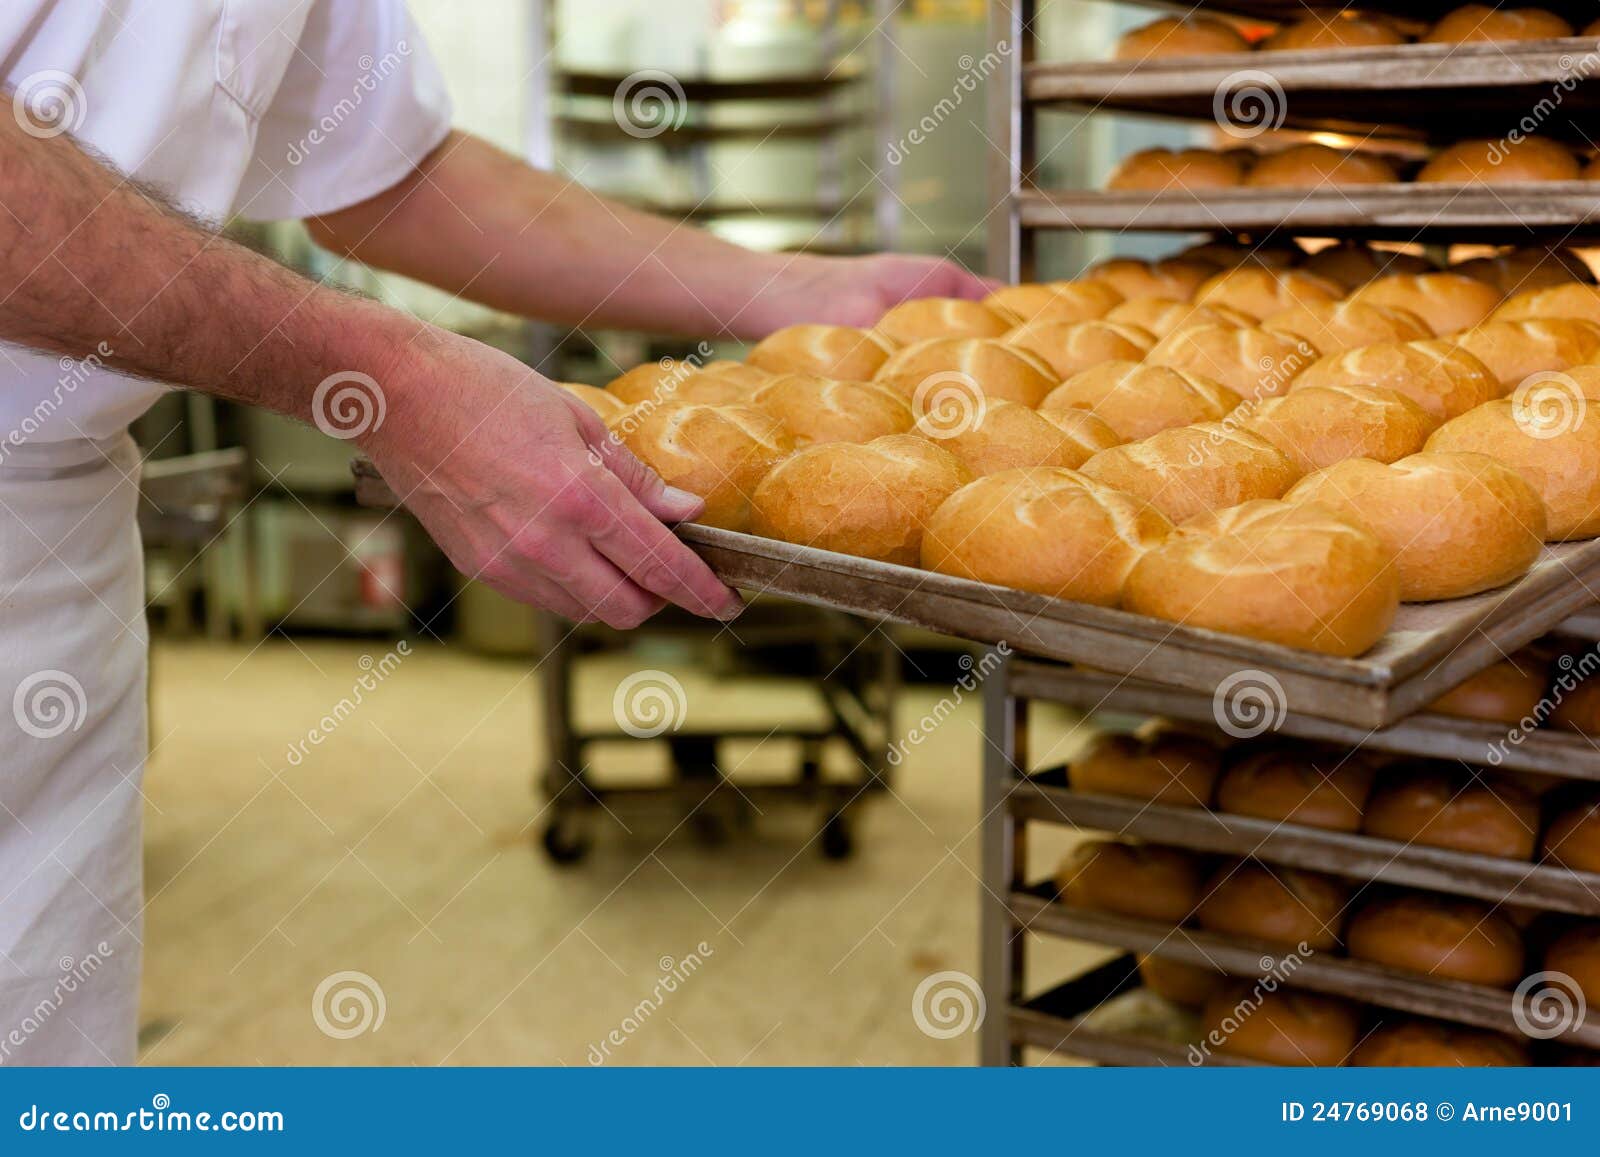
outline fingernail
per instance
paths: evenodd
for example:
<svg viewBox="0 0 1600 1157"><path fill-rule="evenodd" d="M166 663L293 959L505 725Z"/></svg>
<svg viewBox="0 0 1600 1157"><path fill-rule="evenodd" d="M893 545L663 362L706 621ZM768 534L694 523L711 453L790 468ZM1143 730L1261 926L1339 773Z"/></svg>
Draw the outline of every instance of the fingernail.
<svg viewBox="0 0 1600 1157"><path fill-rule="evenodd" d="M702 502L700 497L688 491L672 486L664 486L662 493L662 500L678 507L698 507Z"/></svg>
<svg viewBox="0 0 1600 1157"><path fill-rule="evenodd" d="M731 600L718 615L719 620L727 622L735 620L744 612L745 605L742 599L736 592L732 592Z"/></svg>

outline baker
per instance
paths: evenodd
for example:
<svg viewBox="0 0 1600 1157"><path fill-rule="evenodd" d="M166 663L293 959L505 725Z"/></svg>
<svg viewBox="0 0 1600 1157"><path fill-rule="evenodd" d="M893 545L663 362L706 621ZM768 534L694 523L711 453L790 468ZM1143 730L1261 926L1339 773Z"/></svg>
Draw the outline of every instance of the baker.
<svg viewBox="0 0 1600 1157"><path fill-rule="evenodd" d="M217 235L213 223L229 217L304 220L320 245L502 310L562 323L755 338L791 323L871 324L887 307L917 296L981 297L989 287L945 261L910 257L830 258L756 253L614 204L451 128L449 101L438 70L401 0L6 0L0 14L0 580L0 704L0 880L0 1063L128 1063L134 1058L141 923L140 786L146 747L143 585L135 512L140 457L125 427L169 387L186 387L318 423L370 454L458 569L507 595L575 619L634 627L667 602L719 619L737 615L741 603L663 524L696 515L696 497L670 489L611 439L593 413L518 360L385 306L313 283Z"/></svg>

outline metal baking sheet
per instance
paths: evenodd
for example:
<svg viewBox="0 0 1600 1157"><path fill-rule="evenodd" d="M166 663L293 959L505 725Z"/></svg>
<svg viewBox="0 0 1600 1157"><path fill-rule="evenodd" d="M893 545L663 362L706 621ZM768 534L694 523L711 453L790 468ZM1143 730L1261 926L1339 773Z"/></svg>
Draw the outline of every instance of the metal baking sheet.
<svg viewBox="0 0 1600 1157"><path fill-rule="evenodd" d="M1127 0L1136 5L1190 16L1197 11L1248 17L1275 22L1290 22L1302 20L1314 14L1334 16L1350 7L1347 3L1327 2L1320 0ZM1358 7L1367 13L1384 13L1408 21L1429 23L1461 6L1460 0L1363 0ZM1563 15L1579 28L1596 18L1592 0L1542 0L1537 6Z"/></svg>

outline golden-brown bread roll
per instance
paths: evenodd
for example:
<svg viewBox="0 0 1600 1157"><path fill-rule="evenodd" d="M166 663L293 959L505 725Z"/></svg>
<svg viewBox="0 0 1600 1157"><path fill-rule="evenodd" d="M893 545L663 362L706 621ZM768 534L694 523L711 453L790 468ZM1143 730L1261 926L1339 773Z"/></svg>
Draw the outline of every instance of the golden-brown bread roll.
<svg viewBox="0 0 1600 1157"><path fill-rule="evenodd" d="M1544 970L1560 973L1572 979L1588 1004L1593 1005L1600 1001L1600 923L1590 921L1575 924L1559 935L1545 950L1542 966Z"/></svg>
<svg viewBox="0 0 1600 1157"><path fill-rule="evenodd" d="M706 525L740 531L747 530L750 518L750 495L764 475L795 448L792 437L772 415L751 405L714 405L670 400L631 407L612 419L608 426L623 444L668 484L701 496L706 508L697 521Z"/></svg>
<svg viewBox="0 0 1600 1157"><path fill-rule="evenodd" d="M1106 320L1072 323L1036 320L1014 327L1002 339L1005 343L1031 352L1046 362L1059 382L1092 366L1111 360L1141 360L1155 343L1155 335L1135 326L1119 324Z"/></svg>
<svg viewBox="0 0 1600 1157"><path fill-rule="evenodd" d="M1600 872L1600 797L1591 796L1567 807L1554 816L1544 836L1541 847L1545 859L1561 866L1577 871Z"/></svg>
<svg viewBox="0 0 1600 1157"><path fill-rule="evenodd" d="M1217 785L1216 808L1226 813L1345 832L1359 832L1364 804L1373 782L1373 765L1355 753L1318 748L1314 745L1284 743L1254 749L1226 769Z"/></svg>
<svg viewBox="0 0 1600 1157"><path fill-rule="evenodd" d="M1573 675L1573 659L1564 656L1558 663L1559 672L1551 680L1550 693L1556 705L1548 720L1550 727L1581 734L1594 739L1600 739L1600 681L1586 677L1581 667Z"/></svg>
<svg viewBox="0 0 1600 1157"><path fill-rule="evenodd" d="M1076 469L1095 453L1120 441L1106 424L1095 422L1069 430L1020 403L985 398L970 408L957 399L946 405L934 404L917 417L916 432L935 441L961 461L975 478L1006 470L1038 466Z"/></svg>
<svg viewBox="0 0 1600 1157"><path fill-rule="evenodd" d="M1262 155L1253 165L1243 181L1246 186L1266 188L1319 188L1398 183L1401 178L1392 163L1377 154L1339 150L1316 144L1305 144Z"/></svg>
<svg viewBox="0 0 1600 1157"><path fill-rule="evenodd" d="M1468 4L1447 14L1422 37L1423 43L1460 43L1514 41L1569 37L1575 34L1572 25L1552 12L1537 8L1505 9L1482 4Z"/></svg>
<svg viewBox="0 0 1600 1157"><path fill-rule="evenodd" d="M804 324L782 328L760 341L749 353L746 364L771 373L798 372L846 380L869 380L895 349L894 343L880 333L843 326Z"/></svg>
<svg viewBox="0 0 1600 1157"><path fill-rule="evenodd" d="M605 388L606 392L627 406L650 402L658 404L671 401L690 402L711 405L735 404L747 401L752 387L737 375L702 367L691 361L665 358L657 362L650 362L634 367L611 381Z"/></svg>
<svg viewBox="0 0 1600 1157"><path fill-rule="evenodd" d="M1210 931L1291 946L1303 943L1317 951L1334 949L1340 941L1348 890L1329 876L1277 866L1271 869L1257 863L1246 861L1221 868L1205 883L1197 912L1199 925Z"/></svg>
<svg viewBox="0 0 1600 1157"><path fill-rule="evenodd" d="M918 565L924 528L941 502L972 479L970 473L953 455L920 435L887 435L865 443L823 443L800 450L771 470L754 489L751 499L751 529L757 534L798 544L909 566Z"/></svg>
<svg viewBox="0 0 1600 1157"><path fill-rule="evenodd" d="M902 346L937 337L999 337L1011 328L1010 321L979 302L959 299L934 297L908 300L896 305L883 314L873 328L896 344Z"/></svg>
<svg viewBox="0 0 1600 1157"><path fill-rule="evenodd" d="M1197 148L1180 149L1152 148L1137 152L1123 159L1107 179L1106 188L1111 191L1132 191L1157 193L1181 190L1200 191L1237 187L1243 183L1245 171L1242 160L1233 155Z"/></svg>
<svg viewBox="0 0 1600 1157"><path fill-rule="evenodd" d="M1537 320L1549 318L1574 318L1600 324L1600 287L1581 284L1568 284L1555 287L1520 292L1508 299L1494 314L1495 321Z"/></svg>
<svg viewBox="0 0 1600 1157"><path fill-rule="evenodd" d="M1552 181L1575 181L1581 179L1582 166L1569 148L1557 142L1535 137L1527 137L1518 142L1503 140L1474 140L1460 142L1437 152L1414 178L1420 183L1474 184L1497 186Z"/></svg>
<svg viewBox="0 0 1600 1157"><path fill-rule="evenodd" d="M1220 239L1196 244L1181 252L1178 256L1186 260L1209 262L1219 270L1250 266L1284 269L1297 265L1307 254L1295 244L1270 245L1264 244L1246 245L1230 239Z"/></svg>
<svg viewBox="0 0 1600 1157"><path fill-rule="evenodd" d="M1586 37L1595 36L1600 36L1600 20L1596 20L1585 28L1582 35Z"/></svg>
<svg viewBox="0 0 1600 1157"><path fill-rule="evenodd" d="M1508 295L1569 284L1575 282L1593 284L1596 279L1592 270L1576 255L1567 250L1537 247L1515 249L1493 256L1478 257L1452 264L1450 271L1472 277L1496 288L1500 293Z"/></svg>
<svg viewBox="0 0 1600 1157"><path fill-rule="evenodd" d="M1231 985L1207 1002L1202 1017L1204 1041L1218 1052L1274 1065L1335 1067L1344 1064L1359 1041L1360 1018L1357 1007L1333 998L1281 989L1263 992L1243 984Z"/></svg>
<svg viewBox="0 0 1600 1157"><path fill-rule="evenodd" d="M1433 337L1432 331L1422 319L1404 310L1355 301L1341 301L1330 304L1294 307L1271 315L1261 322L1261 327L1269 331L1284 333L1307 342L1326 356L1377 343L1427 340Z"/></svg>
<svg viewBox="0 0 1600 1157"><path fill-rule="evenodd" d="M1539 823L1539 808L1531 795L1508 783L1493 783L1430 765L1397 765L1385 769L1367 804L1362 830L1368 835L1399 841L1524 861L1532 859Z"/></svg>
<svg viewBox="0 0 1600 1157"><path fill-rule="evenodd" d="M581 402L605 421L619 415L629 405L615 394L601 388L581 383L558 382L559 387Z"/></svg>
<svg viewBox="0 0 1600 1157"><path fill-rule="evenodd" d="M1417 275L1437 271L1425 258L1411 254L1378 249L1359 243L1347 242L1326 247L1307 257L1299 267L1304 272L1322 277L1339 285L1348 292L1379 278L1399 274Z"/></svg>
<svg viewBox="0 0 1600 1157"><path fill-rule="evenodd" d="M1143 987L1154 994L1179 1005L1199 1008L1218 993L1226 984L1226 974L1213 968L1150 955L1141 955L1138 959L1138 968Z"/></svg>
<svg viewBox="0 0 1600 1157"><path fill-rule="evenodd" d="M1584 539L1600 535L1600 422L1582 420L1589 401L1582 397L1574 397L1570 383L1554 379L1520 391L1515 397L1491 401L1442 424L1430 437L1425 448L1431 452L1474 452L1488 455L1517 470L1541 497L1546 509L1548 542Z"/></svg>
<svg viewBox="0 0 1600 1157"><path fill-rule="evenodd" d="M1399 604L1398 577L1390 554L1371 530L1353 525L1326 508L1262 500L1202 516L1181 527L1137 563L1124 586L1123 605L1135 613L1328 654L1350 657L1363 653L1388 630Z"/></svg>
<svg viewBox="0 0 1600 1157"><path fill-rule="evenodd" d="M1153 262L1128 258L1115 258L1097 264L1085 273L1084 280L1105 284L1117 292L1127 301L1149 298L1188 300L1215 270L1211 263L1173 258Z"/></svg>
<svg viewBox="0 0 1600 1157"><path fill-rule="evenodd" d="M1389 388L1366 386L1312 386L1255 403L1239 420L1240 426L1271 443L1287 455L1302 473L1310 473L1352 458L1367 458L1388 463L1418 452L1439 422L1413 400Z"/></svg>
<svg viewBox="0 0 1600 1157"><path fill-rule="evenodd" d="M1322 386L1365 385L1391 389L1410 398L1436 419L1446 422L1499 396L1499 385L1487 366L1451 342L1436 341L1388 342L1357 348L1317 360L1294 379L1291 391Z"/></svg>
<svg viewBox="0 0 1600 1157"><path fill-rule="evenodd" d="M1210 422L1168 429L1145 439L1100 451L1082 465L1082 473L1146 501L1175 523L1255 499L1278 498L1301 476L1287 456L1261 438L1223 422Z"/></svg>
<svg viewBox="0 0 1600 1157"><path fill-rule="evenodd" d="M1247 400L1276 396L1286 393L1297 376L1319 358L1319 351L1304 340L1259 329L1203 324L1178 330L1159 341L1146 357L1146 364L1173 368L1215 380Z"/></svg>
<svg viewBox="0 0 1600 1157"><path fill-rule="evenodd" d="M1285 501L1319 503L1368 525L1395 557L1402 601L1434 601L1465 596L1498 587L1523 576L1541 552L1547 529L1543 500L1515 470L1483 454L1434 452L1413 455L1388 464L1364 458L1348 459L1300 480L1285 496Z"/></svg>
<svg viewBox="0 0 1600 1157"><path fill-rule="evenodd" d="M1345 12L1333 18L1314 16L1281 26L1260 45L1262 51L1326 50L1338 48L1394 46L1405 43L1405 38L1389 23L1381 18Z"/></svg>
<svg viewBox="0 0 1600 1157"><path fill-rule="evenodd" d="M1162 58L1247 52L1251 50L1251 45L1234 26L1224 21L1205 16L1175 17L1162 18L1124 34L1119 40L1114 51L1114 59L1134 61Z"/></svg>
<svg viewBox="0 0 1600 1157"><path fill-rule="evenodd" d="M983 300L984 305L1016 325L1032 321L1082 322L1102 318L1123 301L1122 295L1108 284L1096 281L1078 281L1006 286L996 290Z"/></svg>
<svg viewBox="0 0 1600 1157"><path fill-rule="evenodd" d="M1353 958L1438 978L1497 987L1511 986L1524 975L1525 953L1520 933L1514 924L1485 905L1471 900L1410 891L1368 903L1351 916L1346 931L1347 952Z"/></svg>
<svg viewBox="0 0 1600 1157"><path fill-rule="evenodd" d="M1347 1064L1354 1067L1407 1068L1418 1067L1523 1067L1530 1063L1525 1046L1501 1035L1441 1022L1408 1019L1381 1025L1364 1038L1348 1057Z"/></svg>
<svg viewBox="0 0 1600 1157"><path fill-rule="evenodd" d="M1224 306L1199 306L1188 302L1149 297L1127 300L1106 315L1105 321L1135 326L1160 339L1179 329L1200 325L1219 325L1235 328L1255 327L1255 320L1248 315Z"/></svg>
<svg viewBox="0 0 1600 1157"><path fill-rule="evenodd" d="M842 381L805 374L781 374L755 389L749 402L775 416L792 435L797 446L834 441L864 442L885 435L909 432L915 421L909 404L893 391L869 382Z"/></svg>
<svg viewBox="0 0 1600 1157"><path fill-rule="evenodd" d="M774 377L772 373L744 363L730 360L718 359L704 364L701 368L701 373L706 376L719 378L733 383L750 391Z"/></svg>
<svg viewBox="0 0 1600 1157"><path fill-rule="evenodd" d="M1155 845L1139 845L1107 840L1087 840L1079 844L1061 863L1055 878L1062 900L1070 906L1178 924L1189 917L1198 901L1201 878L1199 863L1193 856L1181 850Z"/></svg>
<svg viewBox="0 0 1600 1157"><path fill-rule="evenodd" d="M1321 278L1295 270L1271 270L1253 266L1220 272L1205 282L1195 296L1195 304L1224 306L1245 313L1258 320L1296 307L1331 305L1343 296L1340 287Z"/></svg>
<svg viewBox="0 0 1600 1157"><path fill-rule="evenodd" d="M1172 428L1219 420L1242 403L1238 394L1210 378L1167 367L1115 360L1077 374L1052 391L1040 405L1040 412L1053 417L1080 409L1095 413L1124 441L1139 440Z"/></svg>
<svg viewBox="0 0 1600 1157"><path fill-rule="evenodd" d="M1396 274L1380 278L1351 293L1350 300L1406 310L1420 318L1431 327L1436 336L1444 336L1468 329L1482 322L1499 306L1501 299L1497 290L1481 281L1451 271L1425 274Z"/></svg>
<svg viewBox="0 0 1600 1157"><path fill-rule="evenodd" d="M1101 734L1066 767L1069 785L1078 791L1131 797L1162 805L1202 807L1209 806L1222 761L1218 748L1201 738L1172 731L1159 731L1153 734Z"/></svg>
<svg viewBox="0 0 1600 1157"><path fill-rule="evenodd" d="M1101 606L1115 606L1129 570L1146 551L1170 533L1171 525L1160 513L1134 497L1116 491L1074 471L1057 468L1033 468L1001 472L984 477L955 492L931 515L922 544L922 563L927 570Z"/></svg>
<svg viewBox="0 0 1600 1157"><path fill-rule="evenodd" d="M1541 320L1490 321L1450 339L1487 365L1498 381L1502 393L1508 393L1535 374L1564 372L1579 364L1591 362L1600 356L1600 325L1580 319L1554 317Z"/></svg>
<svg viewBox="0 0 1600 1157"><path fill-rule="evenodd" d="M1547 667L1534 656L1520 652L1471 676L1428 705L1427 711L1456 718L1493 722L1512 726L1531 716L1546 691L1549 675Z"/></svg>
<svg viewBox="0 0 1600 1157"><path fill-rule="evenodd" d="M913 410L926 408L919 400L954 389L964 389L984 398L1013 401L1036 407L1060 381L1046 361L1029 351L992 339L962 338L935 338L899 350L882 365L872 379L913 401Z"/></svg>

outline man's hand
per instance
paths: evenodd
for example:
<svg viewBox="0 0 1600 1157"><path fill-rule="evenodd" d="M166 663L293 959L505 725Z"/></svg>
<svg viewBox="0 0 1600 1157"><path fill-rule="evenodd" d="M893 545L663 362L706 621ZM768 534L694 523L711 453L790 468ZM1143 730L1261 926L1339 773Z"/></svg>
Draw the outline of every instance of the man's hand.
<svg viewBox="0 0 1600 1157"><path fill-rule="evenodd" d="M971 273L949 261L920 256L885 254L850 259L804 255L787 257L770 290L762 295L755 306L764 329L809 322L868 327L874 325L884 312L903 301L924 297L948 297L977 300L996 289L998 283Z"/></svg>

